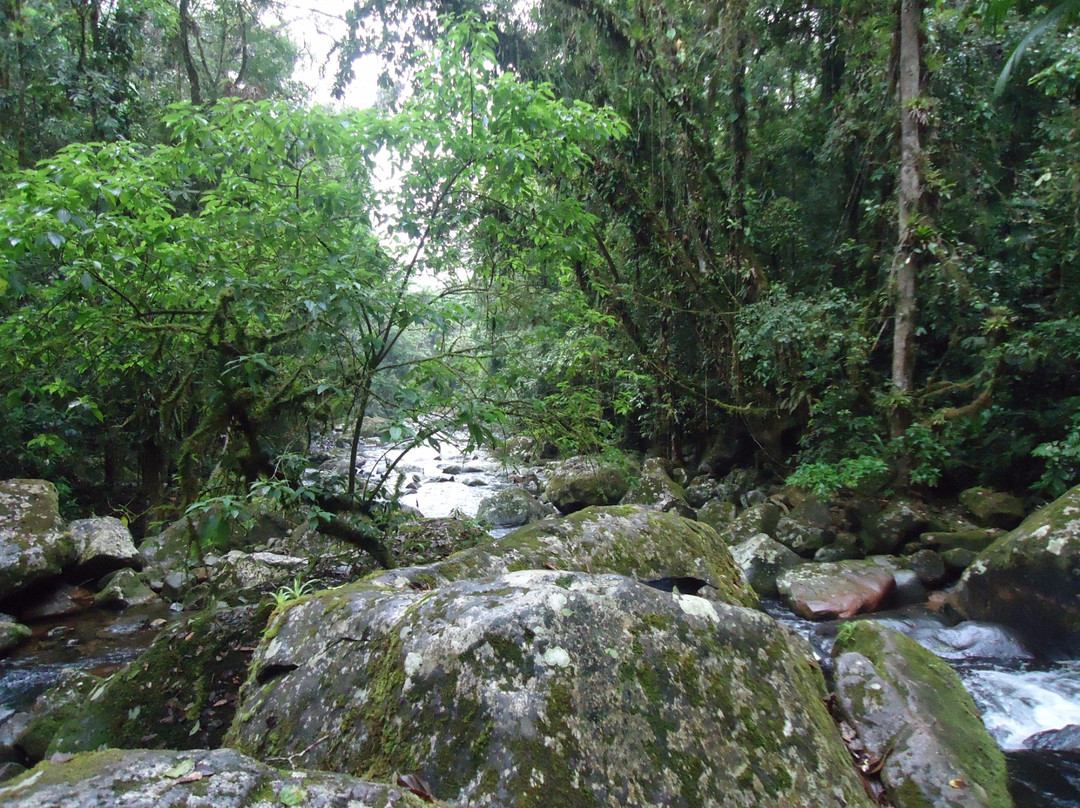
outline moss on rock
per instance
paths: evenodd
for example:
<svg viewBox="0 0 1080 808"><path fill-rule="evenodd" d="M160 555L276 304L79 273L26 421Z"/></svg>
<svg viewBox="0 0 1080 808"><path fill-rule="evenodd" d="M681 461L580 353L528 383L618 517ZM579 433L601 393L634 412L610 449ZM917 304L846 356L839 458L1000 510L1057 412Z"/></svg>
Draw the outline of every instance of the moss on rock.
<svg viewBox="0 0 1080 808"><path fill-rule="evenodd" d="M228 741L246 754L382 778L395 771L414 771L430 783L437 796L471 805L540 806L660 805L679 806L830 804L839 798L851 805L868 805L823 702L825 693L820 673L777 623L758 612L697 597L660 592L621 576L532 570L448 584L431 591L361 588L312 598L280 615L273 639L265 640Z"/></svg>

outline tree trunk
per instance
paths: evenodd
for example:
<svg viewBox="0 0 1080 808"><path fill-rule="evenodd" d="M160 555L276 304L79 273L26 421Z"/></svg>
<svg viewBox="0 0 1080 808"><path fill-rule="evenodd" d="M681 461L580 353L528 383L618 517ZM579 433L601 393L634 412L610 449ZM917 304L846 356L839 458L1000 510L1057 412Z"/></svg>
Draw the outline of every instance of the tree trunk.
<svg viewBox="0 0 1080 808"><path fill-rule="evenodd" d="M202 105L202 96L200 80L192 53L191 40L193 34L194 24L190 14L190 0L180 0L179 5L180 26L182 55L186 72L190 87L191 102L196 105Z"/></svg>
<svg viewBox="0 0 1080 808"><path fill-rule="evenodd" d="M922 190L920 171L921 152L919 126L915 110L920 93L921 69L920 41L921 0L900 0L900 17L899 102L901 114L901 157L898 184L898 239L894 262L894 271L896 302L895 306L892 365L892 388L897 400L893 405L890 415L890 432L893 437L901 436L910 424L911 411L904 400L913 388L915 355L916 279L919 258L912 232L918 220Z"/></svg>

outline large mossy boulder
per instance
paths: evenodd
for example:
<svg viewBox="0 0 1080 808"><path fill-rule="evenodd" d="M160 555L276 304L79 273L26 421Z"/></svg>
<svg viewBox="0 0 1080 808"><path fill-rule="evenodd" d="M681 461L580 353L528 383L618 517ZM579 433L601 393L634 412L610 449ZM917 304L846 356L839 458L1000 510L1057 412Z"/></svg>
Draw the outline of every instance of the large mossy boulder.
<svg viewBox="0 0 1080 808"><path fill-rule="evenodd" d="M715 806L870 805L824 703L825 691L821 674L782 626L757 611L654 589L624 576L529 570L423 590L385 590L368 584L308 597L275 615L260 646L228 742L238 750L263 759L288 759L293 765L386 780L396 772L415 772L430 784L434 796L472 806Z"/></svg>
<svg viewBox="0 0 1080 808"><path fill-rule="evenodd" d="M962 614L972 619L981 619L1009 626L1019 633L1027 645L1039 654L1073 656L1080 654L1080 486L1076 486L1058 499L1028 517L1014 530L995 541L966 569L953 595L953 603Z"/></svg>
<svg viewBox="0 0 1080 808"><path fill-rule="evenodd" d="M617 462L587 457L575 457L562 462L549 476L544 491L547 500L563 514L569 514L590 506L606 506L618 504L629 490L632 476L637 470L628 462Z"/></svg>
<svg viewBox="0 0 1080 808"><path fill-rule="evenodd" d="M22 590L41 581L59 576L63 570L78 559L78 551L59 513L58 493L54 485L48 481L28 479L0 480L0 602Z"/></svg>
<svg viewBox="0 0 1080 808"><path fill-rule="evenodd" d="M63 721L48 745L48 753L89 751L104 746L125 748L156 747L188 749L219 746L233 717L240 683L245 679L252 653L267 620L269 608L243 607L202 612L162 630L149 649L97 688L86 699L80 711Z"/></svg>
<svg viewBox="0 0 1080 808"><path fill-rule="evenodd" d="M488 540L436 563L392 570L374 579L374 583L399 587L436 586L456 581L530 569L552 569L619 574L645 581L669 577L689 576L703 579L716 587L705 590L710 598L751 606L758 602L721 538L706 525L669 513L651 511L641 506L590 507L565 518L549 518L526 526L500 538Z"/></svg>
<svg viewBox="0 0 1080 808"><path fill-rule="evenodd" d="M953 669L909 637L870 620L847 623L839 632L834 650L837 703L857 733L864 754L880 763L880 778L895 808L1012 808L1004 756L984 726L974 703Z"/></svg>
<svg viewBox="0 0 1080 808"><path fill-rule="evenodd" d="M80 754L71 759L41 765L0 787L0 803L9 808L164 808L175 805L190 808L266 808L297 805L306 808L419 808L430 803L400 787L363 781L340 774L278 770L228 749L183 751L105 750Z"/></svg>

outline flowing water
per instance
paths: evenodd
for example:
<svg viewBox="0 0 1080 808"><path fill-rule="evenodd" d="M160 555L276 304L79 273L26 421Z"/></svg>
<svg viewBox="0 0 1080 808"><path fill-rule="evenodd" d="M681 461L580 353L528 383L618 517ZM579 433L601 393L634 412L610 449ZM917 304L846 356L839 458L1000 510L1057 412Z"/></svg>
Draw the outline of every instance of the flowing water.
<svg viewBox="0 0 1080 808"><path fill-rule="evenodd" d="M987 729L1006 754L1017 808L1080 808L1080 753L1028 748L1057 730L1080 725L1080 660L1038 661L1007 629L988 623L969 621L954 624L917 606L901 611L867 615L911 637L952 665L979 709ZM774 601L763 604L767 612L808 639L823 667L829 672L832 647L838 624L834 622L812 622L793 615L783 604Z"/></svg>

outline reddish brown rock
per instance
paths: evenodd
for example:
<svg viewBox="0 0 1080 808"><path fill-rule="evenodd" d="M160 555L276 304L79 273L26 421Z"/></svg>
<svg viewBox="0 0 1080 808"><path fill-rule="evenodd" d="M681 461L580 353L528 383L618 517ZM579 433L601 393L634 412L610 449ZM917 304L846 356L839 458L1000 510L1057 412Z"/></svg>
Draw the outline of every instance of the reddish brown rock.
<svg viewBox="0 0 1080 808"><path fill-rule="evenodd" d="M850 560L831 563L818 563L802 564L785 571L777 580L779 593L793 611L807 619L849 618L857 614L874 611L881 607L896 585L891 572L871 561L863 560Z"/></svg>

